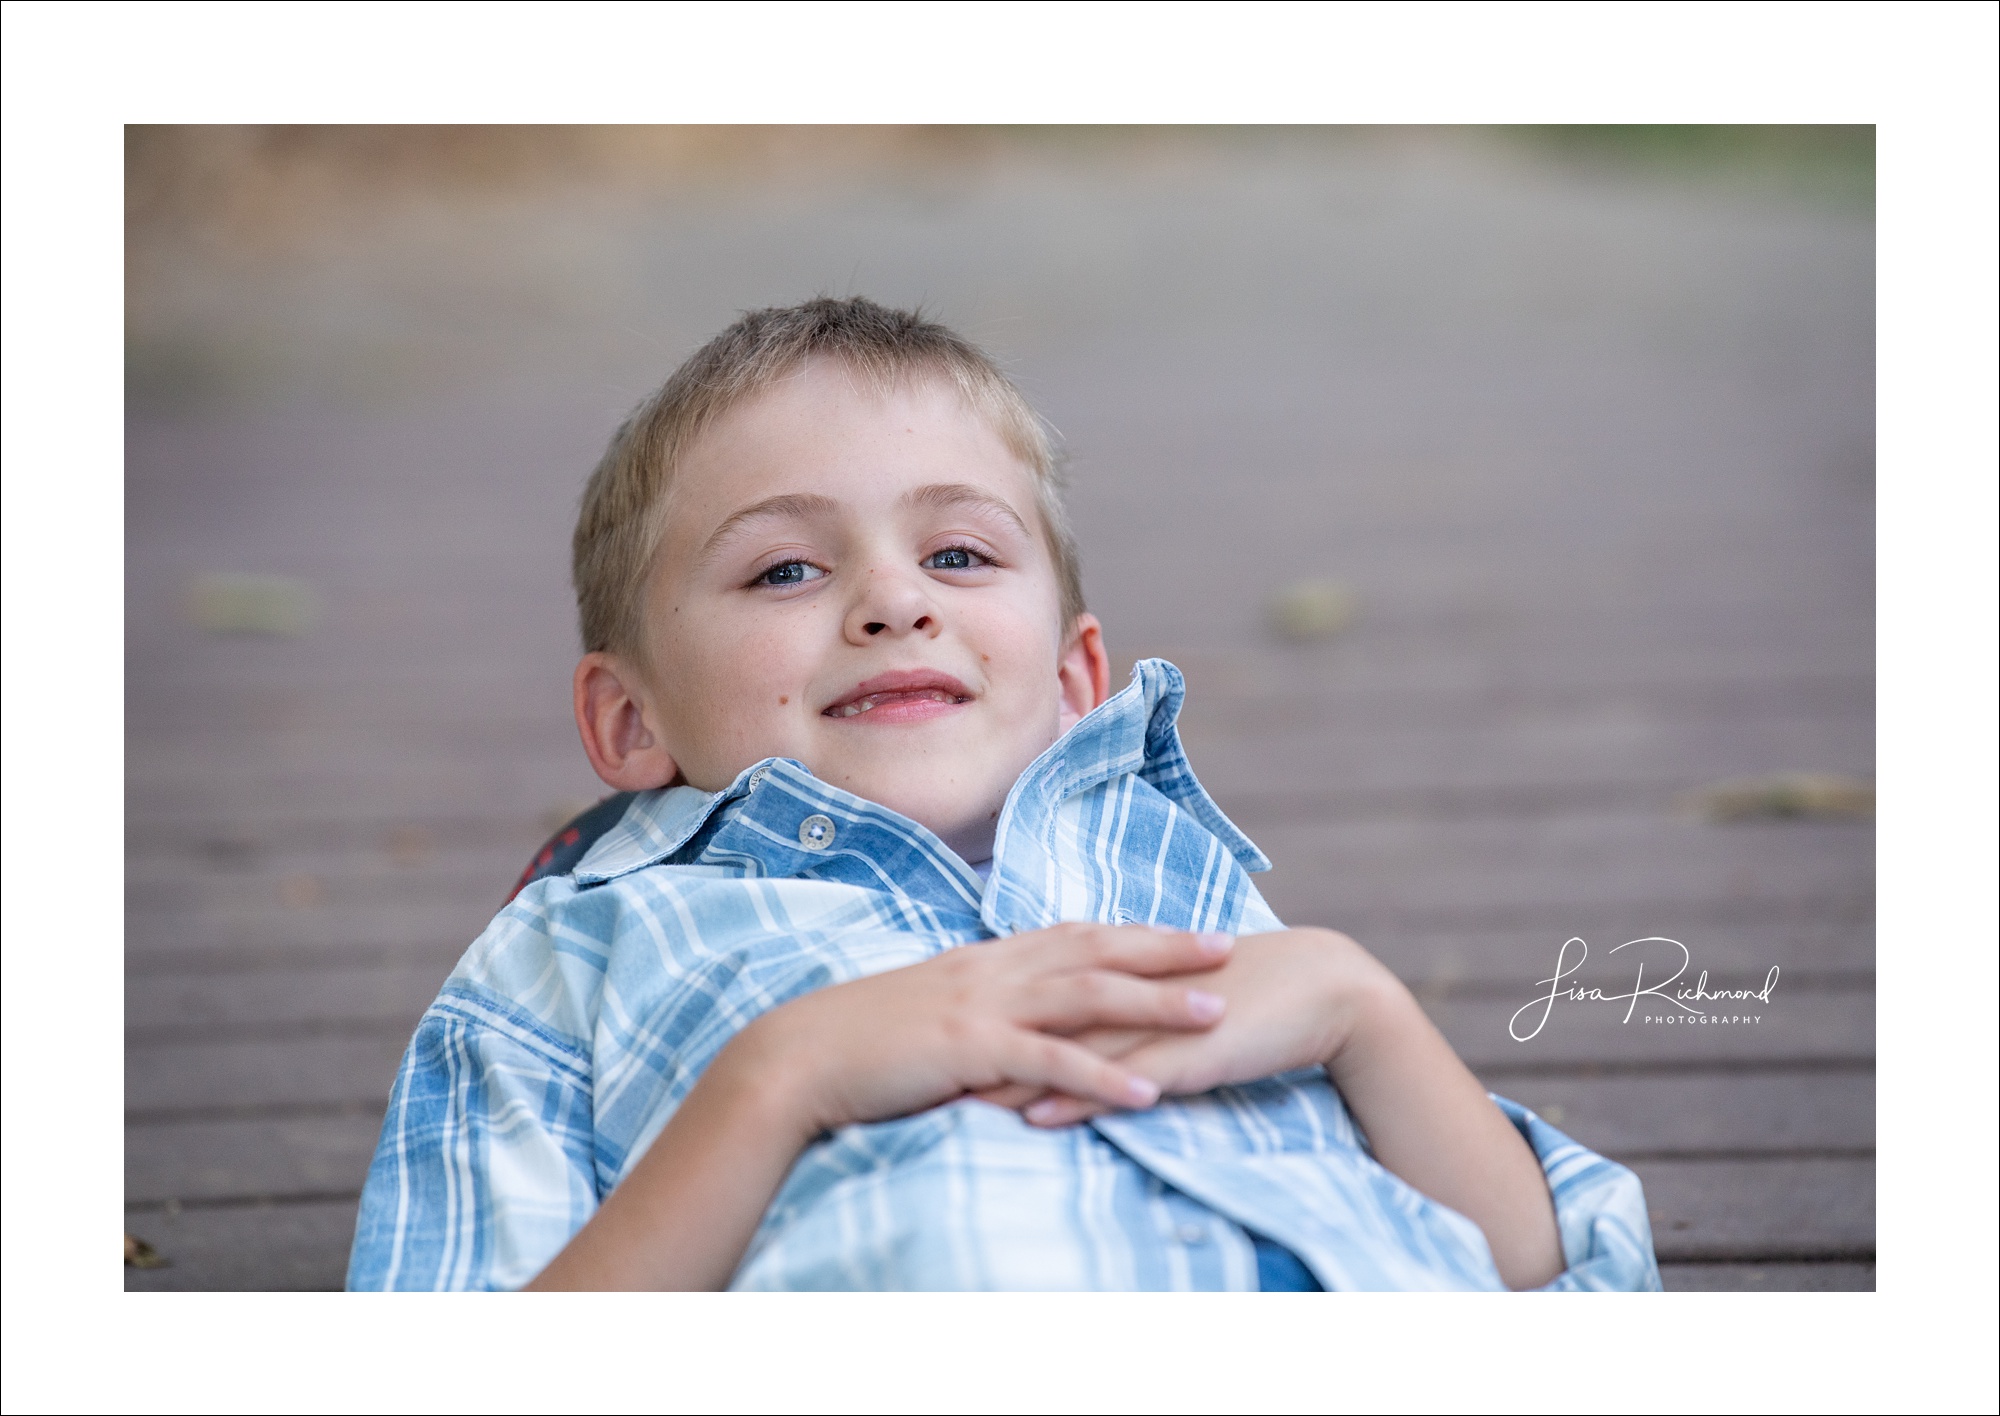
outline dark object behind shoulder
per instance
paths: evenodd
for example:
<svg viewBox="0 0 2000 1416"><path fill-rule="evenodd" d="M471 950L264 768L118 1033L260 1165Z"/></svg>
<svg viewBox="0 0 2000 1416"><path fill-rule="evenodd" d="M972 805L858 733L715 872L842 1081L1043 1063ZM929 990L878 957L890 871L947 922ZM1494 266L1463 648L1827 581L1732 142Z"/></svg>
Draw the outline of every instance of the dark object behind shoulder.
<svg viewBox="0 0 2000 1416"><path fill-rule="evenodd" d="M619 822L636 793L620 792L604 799L569 822L552 836L534 856L509 895L509 902L529 885L541 879L570 873L598 839Z"/></svg>

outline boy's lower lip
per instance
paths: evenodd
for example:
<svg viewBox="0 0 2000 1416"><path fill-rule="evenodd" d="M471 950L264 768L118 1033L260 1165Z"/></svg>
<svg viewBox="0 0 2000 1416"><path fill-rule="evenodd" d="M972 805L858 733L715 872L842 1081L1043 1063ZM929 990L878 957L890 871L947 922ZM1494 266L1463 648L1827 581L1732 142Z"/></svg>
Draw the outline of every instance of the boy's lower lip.
<svg viewBox="0 0 2000 1416"><path fill-rule="evenodd" d="M823 716L842 722L902 724L924 721L953 712L972 700L941 691L927 689L873 694L825 710Z"/></svg>

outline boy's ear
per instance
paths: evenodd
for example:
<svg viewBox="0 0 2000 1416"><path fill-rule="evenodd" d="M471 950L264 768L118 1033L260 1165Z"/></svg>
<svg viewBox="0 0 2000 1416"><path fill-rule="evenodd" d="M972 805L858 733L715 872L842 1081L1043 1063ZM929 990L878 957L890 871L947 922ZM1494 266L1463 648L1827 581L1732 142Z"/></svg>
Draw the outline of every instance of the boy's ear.
<svg viewBox="0 0 2000 1416"><path fill-rule="evenodd" d="M1109 697L1109 661L1104 645L1101 624L1094 615L1086 612L1078 617L1059 663L1058 672L1061 695L1059 731L1065 731Z"/></svg>
<svg viewBox="0 0 2000 1416"><path fill-rule="evenodd" d="M593 652L583 655L573 678L573 707L582 742L594 770L605 783L622 791L644 790L671 785L679 769L656 732L636 667L609 653Z"/></svg>

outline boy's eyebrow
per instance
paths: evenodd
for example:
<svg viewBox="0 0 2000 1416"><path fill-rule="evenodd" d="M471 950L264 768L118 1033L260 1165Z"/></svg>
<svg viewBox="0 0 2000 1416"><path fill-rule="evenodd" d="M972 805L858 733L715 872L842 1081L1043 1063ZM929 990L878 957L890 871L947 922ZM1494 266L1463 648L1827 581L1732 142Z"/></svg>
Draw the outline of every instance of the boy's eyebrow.
<svg viewBox="0 0 2000 1416"><path fill-rule="evenodd" d="M724 520L703 544L696 559L705 561L730 537L751 521L776 517L803 519L832 515L840 511L839 503L829 496L807 493L794 493L774 496L737 510Z"/></svg>
<svg viewBox="0 0 2000 1416"><path fill-rule="evenodd" d="M995 513L1010 523L1024 536L1032 537L1032 533L1013 508L1000 498L982 489L966 484L931 484L907 491L901 499L905 504L943 510L964 506L972 506Z"/></svg>

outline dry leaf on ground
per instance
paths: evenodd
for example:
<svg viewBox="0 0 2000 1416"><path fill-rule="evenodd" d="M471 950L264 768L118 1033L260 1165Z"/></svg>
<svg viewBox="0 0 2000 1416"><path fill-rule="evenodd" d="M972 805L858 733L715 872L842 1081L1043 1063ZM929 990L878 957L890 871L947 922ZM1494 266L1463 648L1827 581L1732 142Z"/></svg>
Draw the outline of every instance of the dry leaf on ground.
<svg viewBox="0 0 2000 1416"><path fill-rule="evenodd" d="M1717 822L1765 818L1825 818L1852 819L1872 817L1874 810L1874 789L1871 783L1835 774L1788 772L1721 781L1675 798L1677 808Z"/></svg>
<svg viewBox="0 0 2000 1416"><path fill-rule="evenodd" d="M1351 590L1341 582L1326 580L1300 580L1284 587L1274 594L1268 608L1269 626L1279 638L1296 643L1308 643L1331 637L1347 627L1355 614L1355 598Z"/></svg>

